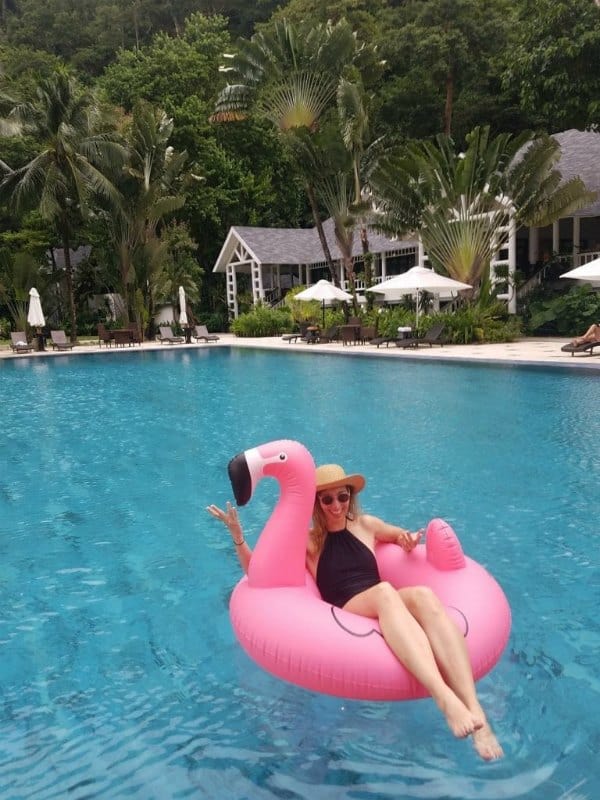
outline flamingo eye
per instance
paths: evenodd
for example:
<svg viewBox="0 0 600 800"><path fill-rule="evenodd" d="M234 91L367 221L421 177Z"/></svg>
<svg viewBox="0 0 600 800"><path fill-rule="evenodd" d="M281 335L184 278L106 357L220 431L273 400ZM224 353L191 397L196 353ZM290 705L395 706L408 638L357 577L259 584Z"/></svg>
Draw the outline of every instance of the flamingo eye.
<svg viewBox="0 0 600 800"><path fill-rule="evenodd" d="M279 454L279 460L282 462L287 461L287 454L283 452Z"/></svg>

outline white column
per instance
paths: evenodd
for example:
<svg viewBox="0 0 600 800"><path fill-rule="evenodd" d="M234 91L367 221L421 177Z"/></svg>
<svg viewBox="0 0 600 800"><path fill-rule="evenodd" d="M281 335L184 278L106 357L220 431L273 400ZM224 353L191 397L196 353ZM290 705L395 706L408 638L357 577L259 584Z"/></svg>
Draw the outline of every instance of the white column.
<svg viewBox="0 0 600 800"><path fill-rule="evenodd" d="M381 255L380 268L380 272L382 281L386 280L387 274L387 257L385 252L382 252Z"/></svg>
<svg viewBox="0 0 600 800"><path fill-rule="evenodd" d="M264 300L264 292L262 276L262 265L254 260L251 263L251 277L253 304L255 305Z"/></svg>
<svg viewBox="0 0 600 800"><path fill-rule="evenodd" d="M229 311L233 318L238 318L237 288L237 281L235 267L229 264L226 269L226 283L227 303Z"/></svg>
<svg viewBox="0 0 600 800"><path fill-rule="evenodd" d="M418 266L422 267L426 266L425 261L425 253L422 241L419 236L418 242L417 261Z"/></svg>
<svg viewBox="0 0 600 800"><path fill-rule="evenodd" d="M509 314L517 314L517 295L515 283L516 261L517 237L517 231L514 213L511 213L509 221L508 250L508 292L509 294L508 309Z"/></svg>
<svg viewBox="0 0 600 800"><path fill-rule="evenodd" d="M552 252L555 254L560 252L560 225L559 221L555 221L552 226Z"/></svg>
<svg viewBox="0 0 600 800"><path fill-rule="evenodd" d="M535 264L539 259L539 229L535 227L529 227L528 250L528 259L530 264Z"/></svg>
<svg viewBox="0 0 600 800"><path fill-rule="evenodd" d="M573 266L577 266L579 263L579 257L581 240L580 233L580 224L581 220L580 217L573 217Z"/></svg>

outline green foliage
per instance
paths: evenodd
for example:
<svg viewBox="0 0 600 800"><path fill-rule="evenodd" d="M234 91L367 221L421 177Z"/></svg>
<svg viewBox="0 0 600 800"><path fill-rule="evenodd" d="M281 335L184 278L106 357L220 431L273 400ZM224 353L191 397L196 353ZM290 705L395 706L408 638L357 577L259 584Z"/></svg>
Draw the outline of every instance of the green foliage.
<svg viewBox="0 0 600 800"><path fill-rule="evenodd" d="M158 32L178 33L183 26L184 19L199 7L199 0L133 0L129 2L119 2L113 0L30 0L20 0L11 8L15 13L7 14L7 29L10 42L53 53L90 75L98 75L120 47L139 47L147 42Z"/></svg>
<svg viewBox="0 0 600 800"><path fill-rule="evenodd" d="M13 322L15 330L26 331L27 319L27 311L29 296L29 291L32 286L42 287L39 262L29 253L25 251L14 253L4 247L0 252L0 299L2 303L8 310Z"/></svg>
<svg viewBox="0 0 600 800"><path fill-rule="evenodd" d="M321 319L322 311L320 301L304 301L295 299L296 295L308 287L300 285L291 289L286 293L284 301L285 305L289 310L293 319L296 323L317 321Z"/></svg>
<svg viewBox="0 0 600 800"><path fill-rule="evenodd" d="M573 336L582 334L591 324L600 322L600 293L594 290L588 285L572 287L567 293L555 297L535 300L528 306L526 320L527 330L531 335L542 331L547 334Z"/></svg>
<svg viewBox="0 0 600 800"><path fill-rule="evenodd" d="M467 135L467 147L462 153L450 137L439 135L434 142L415 142L380 160L369 180L383 215L378 225L399 234L417 229L432 263L453 278L477 288L488 272L491 258L508 239L507 227L510 212L516 224L546 225L592 202L596 195L587 191L580 178L564 180L555 166L560 154L558 142L546 136L533 137L527 131L516 137L505 133L492 137L490 126L476 127Z"/></svg>
<svg viewBox="0 0 600 800"><path fill-rule="evenodd" d="M109 99L130 111L138 100L142 99L161 106L170 114L183 106L189 97L195 97L206 103L214 97L215 90L222 82L218 70L221 55L229 46L229 39L224 18L217 15L208 17L201 14L194 14L187 20L180 36L173 36L160 32L146 47L120 50L114 62L106 70L100 82ZM197 119L206 129L209 108L206 104L202 118Z"/></svg>
<svg viewBox="0 0 600 800"><path fill-rule="evenodd" d="M333 103L343 70L357 57L357 46L351 26L343 19L336 23L316 24L311 20L296 25L284 19L255 34L250 40L239 40L237 53L227 62L227 76L230 81L220 92L212 119L216 122L229 122L245 119L252 112L267 119L282 132L305 128L314 131L322 116Z"/></svg>
<svg viewBox="0 0 600 800"><path fill-rule="evenodd" d="M531 115L536 125L554 131L572 128L585 129L597 123L600 110L600 10L597 3L586 0L523 0L515 6L519 16L515 23L515 45L507 62L504 74L504 87L516 94L523 109Z"/></svg>
<svg viewBox="0 0 600 800"><path fill-rule="evenodd" d="M95 97L82 89L74 78L63 68L38 83L35 102L16 102L3 121L16 124L18 130L28 132L37 142L36 155L21 168L6 173L0 183L0 198L17 214L35 208L54 228L61 241L64 253L70 327L73 338L76 334L76 312L70 251L75 231L82 220L89 216L91 205L100 201L113 208L119 206L119 195L111 180L124 161L124 150L113 133L107 130Z"/></svg>
<svg viewBox="0 0 600 800"><path fill-rule="evenodd" d="M290 314L284 310L276 310L263 306L257 306L252 311L242 314L231 323L231 331L238 336L243 337L261 337L276 336L292 329L292 320Z"/></svg>
<svg viewBox="0 0 600 800"><path fill-rule="evenodd" d="M476 341L484 342L504 342L513 341L522 334L521 323L518 317L507 315L505 306L497 302L493 304L467 303L456 311L419 315L419 334L422 335L437 323L443 323L446 330L445 335L451 342L464 344ZM377 312L377 329L380 336L396 337L398 327L410 327L415 328L416 320L414 311L395 305ZM366 324L376 324L371 322Z"/></svg>
<svg viewBox="0 0 600 800"><path fill-rule="evenodd" d="M2 44L0 48L0 62L2 66L2 73L0 77L0 84L5 92L12 97L17 97L31 101L35 99L37 87L41 78L48 79L63 64L59 58L36 47Z"/></svg>
<svg viewBox="0 0 600 800"><path fill-rule="evenodd" d="M0 317L0 339L8 339L11 329L11 325L9 320L4 317Z"/></svg>
<svg viewBox="0 0 600 800"><path fill-rule="evenodd" d="M201 310L197 315L198 324L205 324L209 332L219 332L226 331L230 328L226 311L209 313Z"/></svg>
<svg viewBox="0 0 600 800"><path fill-rule="evenodd" d="M477 303L468 303L452 313L444 313L427 317L432 325L434 321L443 322L446 327L446 334L451 342L466 344L472 342L508 342L513 341L522 335L522 327L520 319L513 315L507 315L505 306L501 303L481 305Z"/></svg>
<svg viewBox="0 0 600 800"><path fill-rule="evenodd" d="M405 136L419 138L433 136L442 131L455 134L459 142L472 127L492 121L497 131L507 129L507 123L514 123L518 113L509 94L502 96L500 83L504 65L511 52L510 44L513 37L514 3L509 0L425 0L421 2L390 3L379 15L378 45L381 55L386 61L385 80L377 87L381 106L381 118L387 127ZM527 127L525 120L517 118L516 129Z"/></svg>
<svg viewBox="0 0 600 800"><path fill-rule="evenodd" d="M415 313L399 305L395 305L387 308L383 308L379 312L375 312L376 318L376 327L379 335L387 337L396 337L398 327L415 327Z"/></svg>

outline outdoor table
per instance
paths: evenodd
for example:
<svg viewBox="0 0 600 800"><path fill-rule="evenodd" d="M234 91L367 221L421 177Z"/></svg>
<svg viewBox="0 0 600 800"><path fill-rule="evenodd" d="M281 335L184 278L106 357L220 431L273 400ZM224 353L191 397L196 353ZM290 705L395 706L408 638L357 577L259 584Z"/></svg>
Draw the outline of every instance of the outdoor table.
<svg viewBox="0 0 600 800"><path fill-rule="evenodd" d="M45 337L43 333L39 331L36 335L37 341L37 350L40 351L45 351Z"/></svg>
<svg viewBox="0 0 600 800"><path fill-rule="evenodd" d="M412 333L412 327L408 326L401 326L397 328L398 338L405 339L411 337Z"/></svg>
<svg viewBox="0 0 600 800"><path fill-rule="evenodd" d="M126 328L124 329L113 329L110 331L111 337L114 341L116 346L118 345L125 346L125 344L130 345L133 343L133 337L131 329Z"/></svg>
<svg viewBox="0 0 600 800"><path fill-rule="evenodd" d="M318 326L309 326L306 331L306 340L308 344L313 344L318 342L320 330Z"/></svg>
<svg viewBox="0 0 600 800"><path fill-rule="evenodd" d="M188 345L192 343L192 338L193 328L188 326L183 328L183 330L185 337L185 341Z"/></svg>

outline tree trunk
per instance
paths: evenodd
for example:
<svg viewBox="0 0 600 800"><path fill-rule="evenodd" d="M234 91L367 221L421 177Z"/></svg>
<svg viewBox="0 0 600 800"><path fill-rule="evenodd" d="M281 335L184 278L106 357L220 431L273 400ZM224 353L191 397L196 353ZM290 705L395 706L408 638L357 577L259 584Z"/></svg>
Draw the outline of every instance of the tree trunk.
<svg viewBox="0 0 600 800"><path fill-rule="evenodd" d="M307 181L306 189L313 217L325 258L331 277L332 283L339 287L340 283L338 271L336 266L333 261L325 235L319 214L314 189L311 183Z"/></svg>
<svg viewBox="0 0 600 800"><path fill-rule="evenodd" d="M140 47L139 25L138 12L139 0L134 0L133 5L133 20L135 36L136 44L135 49L139 51Z"/></svg>
<svg viewBox="0 0 600 800"><path fill-rule="evenodd" d="M447 136L451 136L453 107L454 83L454 78L452 68L449 67L446 77L446 94L444 114L444 132Z"/></svg>
<svg viewBox="0 0 600 800"><path fill-rule="evenodd" d="M70 243L68 230L65 224L62 230L62 241L64 256L66 280L68 299L70 322L71 331L70 332L70 341L75 344L77 337L77 327L76 312L74 296L72 266L70 256Z"/></svg>
<svg viewBox="0 0 600 800"><path fill-rule="evenodd" d="M369 248L368 229L364 224L361 224L360 229L360 238L363 258L365 281L365 287L368 288L372 285L373 276L372 272L373 256L370 252Z"/></svg>

